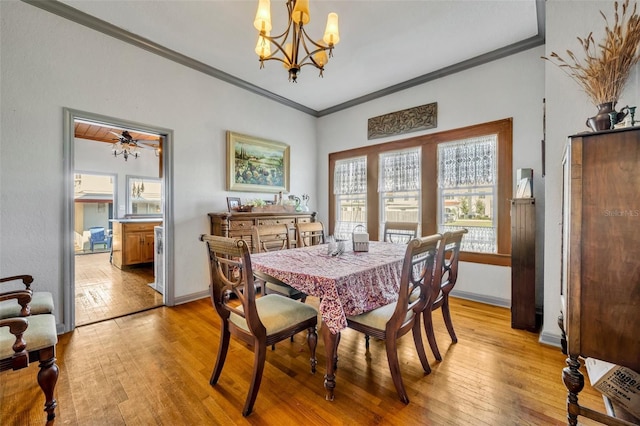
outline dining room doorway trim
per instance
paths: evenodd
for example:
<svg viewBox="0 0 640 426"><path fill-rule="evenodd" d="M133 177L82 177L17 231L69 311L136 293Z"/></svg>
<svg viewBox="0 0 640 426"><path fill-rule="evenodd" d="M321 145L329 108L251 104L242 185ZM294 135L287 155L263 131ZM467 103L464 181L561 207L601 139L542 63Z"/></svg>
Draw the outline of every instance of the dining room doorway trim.
<svg viewBox="0 0 640 426"><path fill-rule="evenodd" d="M63 205L64 215L62 246L63 258L63 305L62 310L63 332L72 331L75 327L75 278L73 225L74 221L74 146L75 136L74 125L76 120L84 120L152 133L159 135L162 141L162 160L161 169L163 180L164 207L163 212L164 240L163 255L165 287L164 292L164 304L168 306L175 306L174 269L174 229L173 206L173 130L89 112L67 108L63 108L63 137L64 201Z"/></svg>

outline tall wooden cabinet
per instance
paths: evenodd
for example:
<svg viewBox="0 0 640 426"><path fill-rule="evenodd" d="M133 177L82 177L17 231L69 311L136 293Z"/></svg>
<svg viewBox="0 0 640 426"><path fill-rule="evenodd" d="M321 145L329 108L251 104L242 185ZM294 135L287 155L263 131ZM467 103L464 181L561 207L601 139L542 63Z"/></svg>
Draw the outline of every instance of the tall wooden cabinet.
<svg viewBox="0 0 640 426"><path fill-rule="evenodd" d="M511 288L511 328L524 329L530 331L536 331L538 327L538 319L536 315L536 250L535 199L530 198L511 199L511 273L512 277Z"/></svg>
<svg viewBox="0 0 640 426"><path fill-rule="evenodd" d="M584 386L580 357L590 357L622 365L640 373L640 128L630 128L570 136L563 163L564 183L563 188L562 277L561 295L562 313L559 321L566 339L567 366L563 371L563 380L568 390L568 420L570 425L577 425L577 416L581 415L609 424L629 424L578 404L578 394Z"/></svg>
<svg viewBox="0 0 640 426"><path fill-rule="evenodd" d="M251 232L251 226L286 224L290 227L290 238L293 245L296 241L295 228L296 223L314 222L316 219L316 212L307 212L303 213L289 212L223 212L219 213L209 213L211 234L220 236L238 238L244 239L253 251Z"/></svg>

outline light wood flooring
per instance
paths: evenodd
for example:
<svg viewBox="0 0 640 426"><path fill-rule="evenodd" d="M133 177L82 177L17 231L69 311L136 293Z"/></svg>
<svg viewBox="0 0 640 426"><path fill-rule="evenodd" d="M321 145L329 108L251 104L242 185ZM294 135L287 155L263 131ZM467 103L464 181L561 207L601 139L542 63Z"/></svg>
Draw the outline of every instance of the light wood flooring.
<svg viewBox="0 0 640 426"><path fill-rule="evenodd" d="M60 337L57 348L60 376L56 390L58 404L56 424L76 425L345 425L566 425L566 391L561 378L565 357L558 348L538 344L538 334L510 329L510 310L452 298L452 314L459 342L452 344L440 317L435 318L436 335L443 357L443 362L436 362L426 348L433 371L430 375L423 375L410 334L403 337L399 347L402 373L411 402L406 406L398 399L389 371L383 342L372 339L369 351L365 350L364 336L351 330L344 330L340 344L335 401L324 400L323 378L325 361L322 339L318 343L318 372L310 374L308 349L303 334L296 335L294 342L282 342L268 352L261 388L252 414L244 419L240 413L248 391L253 359L252 352L233 338L225 367L216 387L208 385L219 341L219 320L208 298L174 307L163 307L120 318L81 327ZM36 425L44 423L43 396L36 382L37 363L26 369L0 373L0 425ZM590 388L587 380L579 401L592 408L603 410L602 396ZM581 418L580 424L595 425L590 420ZM317 299L310 297L306 302L317 306Z"/></svg>
<svg viewBox="0 0 640 426"><path fill-rule="evenodd" d="M147 284L154 282L153 264L147 264L133 267L127 270L121 270L112 265L109 261L109 252L75 255L75 303L76 325L84 325L129 314L162 305L164 297Z"/></svg>

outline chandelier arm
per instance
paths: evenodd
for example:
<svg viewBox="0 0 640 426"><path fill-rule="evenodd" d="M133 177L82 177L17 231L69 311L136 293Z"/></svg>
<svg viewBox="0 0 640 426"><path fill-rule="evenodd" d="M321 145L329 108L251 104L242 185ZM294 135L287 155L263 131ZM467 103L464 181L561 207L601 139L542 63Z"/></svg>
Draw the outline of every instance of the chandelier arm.
<svg viewBox="0 0 640 426"><path fill-rule="evenodd" d="M282 35L274 37L269 36L260 34L266 40L274 44L276 48L274 52L270 55L266 57L260 59L261 61L272 60L278 60L284 63L286 62L282 59L274 56L281 52L285 57L291 64L292 58L287 55L286 51L283 45L286 41L289 32L289 27ZM282 37L282 41L278 41L281 39Z"/></svg>

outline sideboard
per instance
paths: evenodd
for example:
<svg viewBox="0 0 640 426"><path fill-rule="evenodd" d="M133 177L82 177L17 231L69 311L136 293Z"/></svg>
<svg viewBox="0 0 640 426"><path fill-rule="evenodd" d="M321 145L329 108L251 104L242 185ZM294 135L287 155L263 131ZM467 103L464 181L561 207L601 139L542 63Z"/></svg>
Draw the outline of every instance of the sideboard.
<svg viewBox="0 0 640 426"><path fill-rule="evenodd" d="M244 239L247 243L249 247L253 250L251 231L252 226L266 225L287 224L290 229L290 237L293 247L296 241L295 227L296 223L316 222L316 212L306 212L302 213L294 212L221 212L219 213L209 213L210 223L210 233L213 235Z"/></svg>
<svg viewBox="0 0 640 426"><path fill-rule="evenodd" d="M638 332L640 321L640 213L640 127L601 132L582 134L570 137L563 162L563 214L562 239L557 242L562 244L561 304L562 310L559 323L563 330L563 344L568 356L562 376L567 390L568 423L573 426L578 425L578 416L583 416L611 425L629 425L633 423L609 416L593 409L579 405L577 396L584 386L584 375L580 372L581 358L589 357L624 366L640 373L640 340Z"/></svg>

